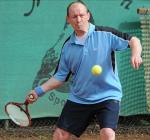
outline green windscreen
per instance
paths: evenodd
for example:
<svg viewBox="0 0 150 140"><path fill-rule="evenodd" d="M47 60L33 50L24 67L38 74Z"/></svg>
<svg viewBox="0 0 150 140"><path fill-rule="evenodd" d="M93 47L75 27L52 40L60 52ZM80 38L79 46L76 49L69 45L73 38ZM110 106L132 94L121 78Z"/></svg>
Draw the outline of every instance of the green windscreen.
<svg viewBox="0 0 150 140"><path fill-rule="evenodd" d="M60 57L61 49L65 41L73 31L70 25L67 24L66 19L66 8L73 0L0 0L0 119L8 119L4 109L6 103L13 101L14 102L24 102L25 98L29 91L42 84L52 76L54 72ZM145 44L149 43L144 36L150 36L148 27L149 25L147 19L145 25L145 19L141 20L139 15L136 13L138 7L146 7L150 5L150 0L142 0L134 1L131 3L120 0L84 0L85 4L88 6L93 18L95 25L112 27L121 31L127 32L140 38L143 44L143 64L138 71L133 69L130 64L130 48L128 51L116 53L116 61L118 65L118 70L123 89L123 95L120 115L124 116L140 114L149 114L148 108L150 103L148 103L149 99L149 65L150 67L149 58L149 50L150 46ZM29 106L29 111L32 118L57 117L59 116L68 96L69 89L69 85L67 82L64 86L48 92L35 103ZM143 23L139 22L143 20Z"/></svg>

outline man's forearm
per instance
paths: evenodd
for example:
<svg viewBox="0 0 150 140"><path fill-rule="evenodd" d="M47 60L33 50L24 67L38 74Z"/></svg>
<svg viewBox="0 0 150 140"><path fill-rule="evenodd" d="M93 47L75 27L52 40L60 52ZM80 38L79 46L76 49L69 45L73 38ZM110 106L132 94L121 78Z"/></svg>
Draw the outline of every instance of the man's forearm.
<svg viewBox="0 0 150 140"><path fill-rule="evenodd" d="M142 47L140 41L137 37L132 37L130 41L129 40L129 45L131 49L131 56L137 57L141 56L142 51Z"/></svg>
<svg viewBox="0 0 150 140"><path fill-rule="evenodd" d="M45 93L46 92L52 90L59 87L60 86L64 83L64 82L56 80L54 77L51 77L49 80L42 85L41 86L41 87Z"/></svg>

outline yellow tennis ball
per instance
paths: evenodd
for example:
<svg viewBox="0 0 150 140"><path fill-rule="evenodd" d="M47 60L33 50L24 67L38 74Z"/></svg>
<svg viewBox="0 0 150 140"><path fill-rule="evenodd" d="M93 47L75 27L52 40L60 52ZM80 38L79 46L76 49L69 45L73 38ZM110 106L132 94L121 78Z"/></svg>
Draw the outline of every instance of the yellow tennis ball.
<svg viewBox="0 0 150 140"><path fill-rule="evenodd" d="M94 65L91 70L92 74L96 76L100 75L102 72L102 67L98 65Z"/></svg>

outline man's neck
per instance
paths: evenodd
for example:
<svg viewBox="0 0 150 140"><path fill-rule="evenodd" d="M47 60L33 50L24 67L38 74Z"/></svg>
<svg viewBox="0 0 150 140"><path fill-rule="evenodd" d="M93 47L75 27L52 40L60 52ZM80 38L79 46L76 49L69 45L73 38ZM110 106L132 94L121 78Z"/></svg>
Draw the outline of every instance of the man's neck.
<svg viewBox="0 0 150 140"><path fill-rule="evenodd" d="M91 24L88 23L85 28L86 29L81 30L77 30L75 31L76 35L76 36L80 37L87 33L89 28L89 25Z"/></svg>
<svg viewBox="0 0 150 140"><path fill-rule="evenodd" d="M84 35L86 32L84 31L79 30L79 31L74 32L76 33L76 36L80 37Z"/></svg>

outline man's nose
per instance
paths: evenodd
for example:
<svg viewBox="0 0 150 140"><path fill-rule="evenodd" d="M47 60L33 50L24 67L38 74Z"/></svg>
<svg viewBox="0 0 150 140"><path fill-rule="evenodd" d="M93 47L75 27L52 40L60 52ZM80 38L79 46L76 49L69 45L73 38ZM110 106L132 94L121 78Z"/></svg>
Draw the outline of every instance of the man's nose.
<svg viewBox="0 0 150 140"><path fill-rule="evenodd" d="M81 17L79 16L77 16L77 22L80 22L81 21Z"/></svg>

